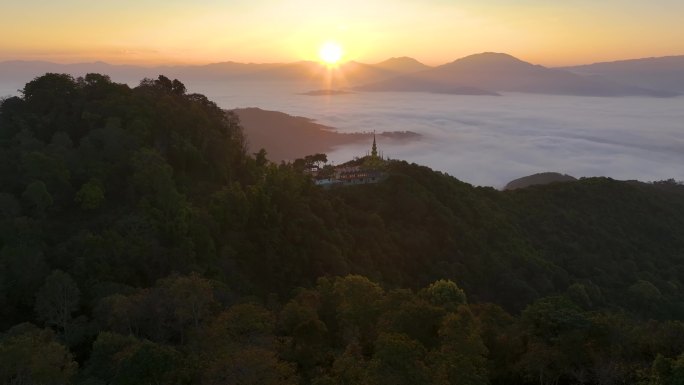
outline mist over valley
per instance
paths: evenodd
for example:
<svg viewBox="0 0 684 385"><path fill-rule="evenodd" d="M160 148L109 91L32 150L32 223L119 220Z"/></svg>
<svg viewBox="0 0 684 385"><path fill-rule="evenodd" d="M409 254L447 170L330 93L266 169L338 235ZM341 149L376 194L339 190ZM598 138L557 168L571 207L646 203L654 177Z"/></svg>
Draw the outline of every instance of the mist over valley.
<svg viewBox="0 0 684 385"><path fill-rule="evenodd" d="M323 134L279 136L277 141L267 141L269 127L262 125L252 133L251 145L263 145L274 161L292 160L310 153L327 152L331 161L339 163L367 153L370 142L357 136L362 133L408 131L421 135L408 140L381 140L380 145L386 156L426 165L476 185L501 187L515 178L546 171L566 173L578 177L598 176L649 181L673 178L684 180L684 98L676 95L684 89L677 81L664 81L676 77L684 71L684 62L677 57L649 59L556 69L535 66L504 54L485 53L471 56L437 67L430 67L410 58L394 58L375 64L349 62L328 73L315 61L280 64L246 64L230 62L199 66L150 67L111 65L102 62L65 65L43 62L0 62L0 95L16 95L24 82L45 72L66 72L78 77L90 72L102 72L133 87L144 77L155 77L160 73L178 77L185 83L189 91L203 94L226 110L254 107L307 118L326 127ZM280 124L297 127L292 121L272 120L270 129L277 133ZM251 126L245 127L249 142Z"/></svg>

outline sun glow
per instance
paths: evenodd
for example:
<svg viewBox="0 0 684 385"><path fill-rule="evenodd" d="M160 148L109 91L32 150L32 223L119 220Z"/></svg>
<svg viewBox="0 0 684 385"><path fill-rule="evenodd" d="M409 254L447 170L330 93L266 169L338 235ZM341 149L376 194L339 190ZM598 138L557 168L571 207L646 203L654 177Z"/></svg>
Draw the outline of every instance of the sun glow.
<svg viewBox="0 0 684 385"><path fill-rule="evenodd" d="M334 42L327 42L320 48L319 55L321 61L329 65L334 65L338 63L341 59L344 52L342 47L338 43Z"/></svg>

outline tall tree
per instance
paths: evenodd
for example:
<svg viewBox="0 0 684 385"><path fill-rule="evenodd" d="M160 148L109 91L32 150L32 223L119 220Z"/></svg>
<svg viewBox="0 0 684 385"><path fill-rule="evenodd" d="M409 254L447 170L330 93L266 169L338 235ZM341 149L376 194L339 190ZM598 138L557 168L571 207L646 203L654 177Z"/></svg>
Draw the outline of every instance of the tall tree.
<svg viewBox="0 0 684 385"><path fill-rule="evenodd" d="M38 292L36 298L35 310L39 318L45 321L46 324L55 326L64 332L71 319L72 313L79 308L80 298L81 293L76 284L69 274L59 270L55 270L47 277L43 286Z"/></svg>

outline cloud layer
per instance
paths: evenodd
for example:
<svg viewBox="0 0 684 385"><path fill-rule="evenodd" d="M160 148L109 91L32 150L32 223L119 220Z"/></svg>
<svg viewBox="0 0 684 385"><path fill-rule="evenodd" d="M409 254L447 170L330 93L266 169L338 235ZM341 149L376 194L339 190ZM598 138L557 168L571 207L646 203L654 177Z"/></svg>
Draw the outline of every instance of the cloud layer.
<svg viewBox="0 0 684 385"><path fill-rule="evenodd" d="M322 124L336 127L342 132L413 131L424 135L419 141L408 144L380 141L379 148L387 156L421 164L447 173L469 183L500 188L513 179L540 172L555 171L579 177L596 176L649 181L673 178L684 181L684 97L663 99L655 98L606 98L509 94L498 97L445 95L414 93L359 93L343 95L313 97L297 94L308 90L286 84L260 83L209 83L196 82L187 84L190 91L203 93L224 108L258 107L316 119ZM344 146L329 154L329 158L338 163L367 154L369 144ZM13 86L0 88L12 92Z"/></svg>
<svg viewBox="0 0 684 385"><path fill-rule="evenodd" d="M317 119L320 123L336 127L342 132L410 130L425 135L420 141L409 144L379 143L380 148L388 156L422 164L447 173L472 184L501 187L512 179L544 171L555 171L576 176L607 176L618 179L634 179L649 181L673 178L684 181L684 98L661 99L655 98L605 98L507 94L500 97L443 95L416 93L363 93L325 97L301 96L285 85L275 88L271 85L226 85L192 84L193 88L228 108L254 106ZM338 148L329 157L338 163L367 152L367 146L354 145Z"/></svg>

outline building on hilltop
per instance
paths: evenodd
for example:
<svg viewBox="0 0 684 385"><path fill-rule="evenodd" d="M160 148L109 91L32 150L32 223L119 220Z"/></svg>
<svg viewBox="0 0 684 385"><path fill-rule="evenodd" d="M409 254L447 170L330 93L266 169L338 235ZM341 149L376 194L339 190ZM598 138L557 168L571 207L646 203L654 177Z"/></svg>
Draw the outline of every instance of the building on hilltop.
<svg viewBox="0 0 684 385"><path fill-rule="evenodd" d="M373 140L370 153L363 158L359 158L336 167L331 175L322 176L321 174L314 175L315 184L323 187L342 186L377 183L382 181L387 177L387 173L384 171L385 161L382 155L378 150L375 132L373 134Z"/></svg>
<svg viewBox="0 0 684 385"><path fill-rule="evenodd" d="M363 160L363 167L367 169L382 169L385 163L385 160L382 154L378 152L375 132L373 132L373 141L370 154L366 156Z"/></svg>

